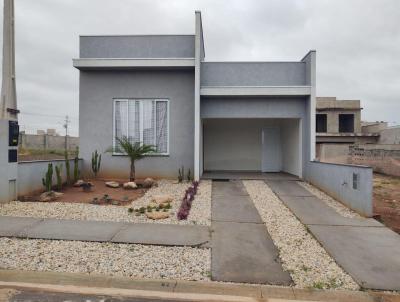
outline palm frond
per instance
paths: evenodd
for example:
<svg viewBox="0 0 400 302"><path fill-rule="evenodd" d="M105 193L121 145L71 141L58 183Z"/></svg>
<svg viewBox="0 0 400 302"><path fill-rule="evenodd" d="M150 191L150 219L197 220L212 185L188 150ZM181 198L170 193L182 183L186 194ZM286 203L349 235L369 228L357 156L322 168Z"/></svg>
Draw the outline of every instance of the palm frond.
<svg viewBox="0 0 400 302"><path fill-rule="evenodd" d="M125 136L120 138L116 138L117 143L116 146L111 148L107 150L107 152L120 153L125 154L128 156L133 160L137 160L142 158L149 154L156 152L156 148L152 145L142 144L138 142L132 143L129 139L129 138Z"/></svg>

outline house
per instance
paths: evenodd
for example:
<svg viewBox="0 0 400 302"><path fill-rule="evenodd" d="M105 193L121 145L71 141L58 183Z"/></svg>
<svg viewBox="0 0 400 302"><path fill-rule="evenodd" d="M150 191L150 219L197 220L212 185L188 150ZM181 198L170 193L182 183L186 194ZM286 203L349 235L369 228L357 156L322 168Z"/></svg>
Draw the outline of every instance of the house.
<svg viewBox="0 0 400 302"><path fill-rule="evenodd" d="M195 12L195 35L80 36L80 57L73 60L73 66L80 70L79 116L80 130L80 155L83 159L83 173L89 173L91 168L91 155L94 150L104 151L116 144L116 138L126 136L132 141L155 145L158 151L139 161L136 166L138 178L147 176L175 178L181 165L190 170L195 179L200 179L204 172L225 171L285 172L307 180L366 216L372 216L372 169L353 165L334 165L315 161L316 51L309 51L301 60L289 62L211 62L206 60L201 17L201 12ZM127 178L129 171L129 159L123 154L109 154L104 154L99 176L105 178Z"/></svg>
<svg viewBox="0 0 400 302"><path fill-rule="evenodd" d="M300 61L286 62L212 62L205 60L205 49L200 12L196 12L195 35L80 36L80 58L73 60L74 67L80 70L80 154L84 160L84 170L90 171L90 156L94 150L104 151L114 144L117 137L128 136L132 141L156 145L157 153L137 162L137 176L176 177L179 166L184 166L186 170L190 169L197 180L204 171L240 171L285 172L302 177L308 162L314 158L315 140L315 51L310 51ZM103 159L100 177L126 177L128 173L128 159L120 154L106 154Z"/></svg>
<svg viewBox="0 0 400 302"><path fill-rule="evenodd" d="M316 97L316 159L327 162L346 163L349 151L349 147L355 144L369 144L378 142L379 134L372 132L367 132L362 130L361 117L361 111L360 100L339 100L335 97Z"/></svg>

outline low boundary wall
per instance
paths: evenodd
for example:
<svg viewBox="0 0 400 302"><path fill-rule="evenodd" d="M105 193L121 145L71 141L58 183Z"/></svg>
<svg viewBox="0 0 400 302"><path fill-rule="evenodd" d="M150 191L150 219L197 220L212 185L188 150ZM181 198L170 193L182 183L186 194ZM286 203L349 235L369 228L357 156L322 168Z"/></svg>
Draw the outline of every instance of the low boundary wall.
<svg viewBox="0 0 400 302"><path fill-rule="evenodd" d="M66 175L65 160L50 160L28 161L23 161L18 163L18 175L17 182L18 192L18 196L28 195L39 191L43 190L42 178L44 177L48 167L49 162L53 164L53 183L56 184L56 180L55 165L62 165L62 169L61 173L63 182L67 181L66 180ZM70 158L70 169L71 177L73 177L74 160ZM80 172L82 168L82 164L83 160L79 158L79 166Z"/></svg>
<svg viewBox="0 0 400 302"><path fill-rule="evenodd" d="M371 167L350 165L341 164L325 163L313 161L308 163L305 176L305 180L308 181L322 190L334 198L340 201L348 207L362 215L370 218L373 214L373 201L372 197L373 183L373 171Z"/></svg>

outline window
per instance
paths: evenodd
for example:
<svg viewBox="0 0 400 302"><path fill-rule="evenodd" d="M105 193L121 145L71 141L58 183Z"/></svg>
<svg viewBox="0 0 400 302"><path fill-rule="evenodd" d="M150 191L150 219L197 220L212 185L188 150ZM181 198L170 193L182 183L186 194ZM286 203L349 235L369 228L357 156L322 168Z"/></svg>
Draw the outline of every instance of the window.
<svg viewBox="0 0 400 302"><path fill-rule="evenodd" d="M125 136L133 143L139 142L145 144L156 146L156 154L169 154L169 142L168 137L169 131L168 126L169 102L165 99L114 99L114 120L113 143L114 147L116 147L118 142L117 142L116 138L121 138Z"/></svg>
<svg viewBox="0 0 400 302"><path fill-rule="evenodd" d="M316 114L316 132L319 133L326 133L327 131L327 114Z"/></svg>
<svg viewBox="0 0 400 302"><path fill-rule="evenodd" d="M342 133L350 133L354 132L354 115L352 114L339 114L339 132Z"/></svg>

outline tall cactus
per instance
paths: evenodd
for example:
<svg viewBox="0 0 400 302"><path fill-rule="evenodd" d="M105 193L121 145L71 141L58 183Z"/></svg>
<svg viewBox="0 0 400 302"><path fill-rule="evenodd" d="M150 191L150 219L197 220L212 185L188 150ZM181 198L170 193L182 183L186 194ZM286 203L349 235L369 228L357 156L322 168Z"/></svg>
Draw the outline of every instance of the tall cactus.
<svg viewBox="0 0 400 302"><path fill-rule="evenodd" d="M75 150L74 165L74 176L73 174L74 180L73 178L75 184L78 180L80 175L79 166L79 147L77 146Z"/></svg>
<svg viewBox="0 0 400 302"><path fill-rule="evenodd" d="M100 169L101 159L101 154L99 155L96 149L94 153L92 153L92 159L91 161L92 165L92 169L95 178L97 177L97 173L98 173Z"/></svg>
<svg viewBox="0 0 400 302"><path fill-rule="evenodd" d="M57 190L60 191L61 191L62 187L62 178L61 173L62 169L62 165L57 166L56 164L55 168L57 180Z"/></svg>
<svg viewBox="0 0 400 302"><path fill-rule="evenodd" d="M44 187L45 187L46 192L50 192L52 189L52 183L53 171L53 167L52 163L49 163L48 165L48 169L45 175L45 178L42 178L42 182Z"/></svg>
<svg viewBox="0 0 400 302"><path fill-rule="evenodd" d="M68 156L68 152L66 149L64 154L65 158L66 174L67 181L67 185L70 185L71 184L70 169L70 162Z"/></svg>
<svg viewBox="0 0 400 302"><path fill-rule="evenodd" d="M79 159L77 155L74 159L74 183L76 183L78 181L80 172L79 169Z"/></svg>

